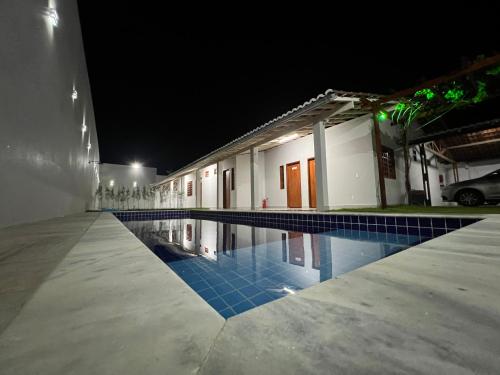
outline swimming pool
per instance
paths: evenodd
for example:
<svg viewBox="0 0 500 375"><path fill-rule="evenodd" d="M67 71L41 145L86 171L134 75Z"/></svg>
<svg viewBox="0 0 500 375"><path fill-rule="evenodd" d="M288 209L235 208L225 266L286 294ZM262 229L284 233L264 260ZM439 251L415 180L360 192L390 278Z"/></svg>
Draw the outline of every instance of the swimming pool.
<svg viewBox="0 0 500 375"><path fill-rule="evenodd" d="M360 230L341 228L306 231L262 227L186 217L189 215L155 220L133 219L123 221L125 225L200 296L226 319L235 315L353 270L427 240L431 236L405 234Z"/></svg>

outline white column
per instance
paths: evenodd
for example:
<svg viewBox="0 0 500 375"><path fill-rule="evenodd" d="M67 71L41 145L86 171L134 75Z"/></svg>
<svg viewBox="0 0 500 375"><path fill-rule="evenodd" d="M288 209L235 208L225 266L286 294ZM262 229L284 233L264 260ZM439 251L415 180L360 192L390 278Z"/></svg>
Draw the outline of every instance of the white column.
<svg viewBox="0 0 500 375"><path fill-rule="evenodd" d="M197 168L194 172L195 174L194 188L195 200L195 208L200 208L200 198L199 193L200 193L199 189L200 181L200 175L199 177L200 172Z"/></svg>
<svg viewBox="0 0 500 375"><path fill-rule="evenodd" d="M251 198L251 209L254 210L260 206L259 201L260 197L259 188L260 184L258 180L259 176L259 169L258 150L257 146L250 149L250 176Z"/></svg>
<svg viewBox="0 0 500 375"><path fill-rule="evenodd" d="M316 185L317 209L320 211L325 211L329 209L328 185L327 178L326 142L325 141L325 125L323 121L314 124L313 131L314 143L315 163Z"/></svg>
<svg viewBox="0 0 500 375"><path fill-rule="evenodd" d="M217 174L216 177L216 205L217 209L220 209L220 202L221 200L219 199L220 191L220 186L221 184L219 182L220 178L220 162L217 162L216 167Z"/></svg>

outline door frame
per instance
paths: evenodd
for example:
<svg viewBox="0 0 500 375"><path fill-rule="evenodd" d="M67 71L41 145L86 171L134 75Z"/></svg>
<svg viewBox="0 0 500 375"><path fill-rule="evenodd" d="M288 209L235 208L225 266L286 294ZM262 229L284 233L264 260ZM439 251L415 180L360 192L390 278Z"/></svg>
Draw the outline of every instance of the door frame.
<svg viewBox="0 0 500 375"><path fill-rule="evenodd" d="M286 178L287 198L287 207L290 208L302 208L302 187L301 183L302 183L301 179L300 160L297 161L293 162L291 162L286 164ZM290 181L288 173L288 167L294 165L294 164L298 164L299 168L299 197L300 203L299 207L291 207L290 204L290 200L289 196L290 192L289 185Z"/></svg>
<svg viewBox="0 0 500 375"><path fill-rule="evenodd" d="M225 169L227 170L223 170L222 180L223 192L223 208L226 209L231 208L231 177L232 179L231 173L231 169ZM226 198L227 200L227 207L225 207L226 205Z"/></svg>
<svg viewBox="0 0 500 375"><path fill-rule="evenodd" d="M313 157L307 159L308 169L308 186L309 204L309 208L317 208L317 195L315 190L314 193L316 196L316 205L314 206L312 206L312 198L311 200L312 195L311 182L310 163L313 159L315 165L315 158ZM317 183L316 179L316 175L314 173L314 178L315 184Z"/></svg>

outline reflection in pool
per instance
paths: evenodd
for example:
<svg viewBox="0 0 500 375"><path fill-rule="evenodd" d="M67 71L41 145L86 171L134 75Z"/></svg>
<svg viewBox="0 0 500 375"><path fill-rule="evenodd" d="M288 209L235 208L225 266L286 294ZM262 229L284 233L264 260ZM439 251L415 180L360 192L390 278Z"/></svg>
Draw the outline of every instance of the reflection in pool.
<svg viewBox="0 0 500 375"><path fill-rule="evenodd" d="M124 223L127 227L194 290L225 318L232 316L350 271L421 242L420 237L362 231L336 230L319 234L306 233L195 219L172 219L149 221L129 221Z"/></svg>

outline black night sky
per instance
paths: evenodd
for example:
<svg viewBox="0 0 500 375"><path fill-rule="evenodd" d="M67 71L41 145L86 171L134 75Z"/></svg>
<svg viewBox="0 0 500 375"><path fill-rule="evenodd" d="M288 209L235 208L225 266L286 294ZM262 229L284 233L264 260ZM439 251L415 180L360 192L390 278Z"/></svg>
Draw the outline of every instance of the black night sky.
<svg viewBox="0 0 500 375"><path fill-rule="evenodd" d="M393 15L374 9L369 10L359 1L358 10L340 11L324 19L305 22L312 19L307 13L293 17L244 13L239 9L239 17L229 24L206 15L197 17L154 7L157 2L125 2L80 0L79 4L84 42L95 110L101 158L102 162L125 164L137 160L156 168L162 174L176 169L283 113L329 88L350 91L360 91L387 94L461 67L463 62L480 54L490 55L500 51L500 27L496 17L500 12L491 5L456 11L438 11L434 6L411 19L404 11Z"/></svg>

